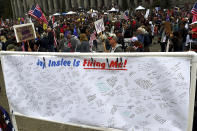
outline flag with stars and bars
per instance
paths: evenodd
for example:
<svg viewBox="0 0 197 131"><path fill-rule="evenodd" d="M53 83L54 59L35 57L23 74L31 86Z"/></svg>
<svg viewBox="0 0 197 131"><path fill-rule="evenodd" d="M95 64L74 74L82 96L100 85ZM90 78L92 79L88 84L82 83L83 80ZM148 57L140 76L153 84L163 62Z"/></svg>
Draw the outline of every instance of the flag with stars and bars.
<svg viewBox="0 0 197 131"><path fill-rule="evenodd" d="M0 106L0 131L2 130L3 131L15 131L15 130L13 126L10 118L8 113L7 112L4 108Z"/></svg>
<svg viewBox="0 0 197 131"><path fill-rule="evenodd" d="M48 25L48 22L44 14L38 4L35 6L33 4L33 6L28 13L29 15L35 18L39 21L42 21Z"/></svg>
<svg viewBox="0 0 197 131"><path fill-rule="evenodd" d="M196 2L193 7L191 11L191 12L193 15L193 17L192 22L193 22L197 21L197 2Z"/></svg>

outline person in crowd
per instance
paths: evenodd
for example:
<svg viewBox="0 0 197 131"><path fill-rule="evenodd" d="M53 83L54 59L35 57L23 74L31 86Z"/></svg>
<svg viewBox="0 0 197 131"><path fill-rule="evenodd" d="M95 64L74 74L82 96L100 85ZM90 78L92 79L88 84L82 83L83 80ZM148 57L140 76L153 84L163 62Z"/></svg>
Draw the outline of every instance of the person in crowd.
<svg viewBox="0 0 197 131"><path fill-rule="evenodd" d="M96 52L105 52L106 44L106 39L107 39L105 35L101 34L99 34L99 37L92 43L94 43L93 50Z"/></svg>
<svg viewBox="0 0 197 131"><path fill-rule="evenodd" d="M58 41L58 46L57 50L60 52L70 52L68 47L67 46L68 44L65 38L63 33L60 33L60 38L59 36L60 39Z"/></svg>
<svg viewBox="0 0 197 131"><path fill-rule="evenodd" d="M183 47L182 42L183 41L181 36L180 32L176 31L173 33L173 37L171 38L172 44L173 42L172 48L174 52L179 52L183 51Z"/></svg>
<svg viewBox="0 0 197 131"><path fill-rule="evenodd" d="M113 53L116 52L123 52L122 45L118 43L117 44L118 39L116 35L117 34L110 34L110 36L108 37L110 45L111 45L111 47L109 51Z"/></svg>
<svg viewBox="0 0 197 131"><path fill-rule="evenodd" d="M79 47L78 45L77 52L90 52L90 45L87 37L85 33L84 33L80 35L80 41L81 43Z"/></svg>
<svg viewBox="0 0 197 131"><path fill-rule="evenodd" d="M47 43L48 47L48 51L51 52L55 52L54 41L54 34L51 28L49 28L47 29L47 33L48 45Z"/></svg>
<svg viewBox="0 0 197 131"><path fill-rule="evenodd" d="M126 49L126 52L142 52L143 50L142 51L143 47L142 43L139 42L137 37L132 37L131 39L131 43L129 45Z"/></svg>
<svg viewBox="0 0 197 131"><path fill-rule="evenodd" d="M70 52L76 52L78 47L80 47L81 43L80 41L76 36L72 35L71 36L71 31L68 31L67 33L67 37L68 47L70 48Z"/></svg>

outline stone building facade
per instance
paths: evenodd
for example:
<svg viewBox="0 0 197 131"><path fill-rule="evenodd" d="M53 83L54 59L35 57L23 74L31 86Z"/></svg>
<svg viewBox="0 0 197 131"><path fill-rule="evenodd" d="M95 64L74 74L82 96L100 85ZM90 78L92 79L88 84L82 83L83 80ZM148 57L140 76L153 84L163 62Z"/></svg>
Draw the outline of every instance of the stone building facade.
<svg viewBox="0 0 197 131"><path fill-rule="evenodd" d="M126 8L134 8L139 5L142 5L146 7L150 7L155 1L159 1L157 0L11 0L11 4L14 18L20 17L24 17L30 9L34 4L38 3L41 8L46 15L58 12L63 12L71 10L80 9L78 8L87 9L91 9L89 8L98 9L108 9L114 6L120 9L125 5L128 7ZM185 6L183 5L188 4L191 6L196 1L194 0L170 0L170 6L180 4L178 5ZM164 1L166 0L162 0Z"/></svg>

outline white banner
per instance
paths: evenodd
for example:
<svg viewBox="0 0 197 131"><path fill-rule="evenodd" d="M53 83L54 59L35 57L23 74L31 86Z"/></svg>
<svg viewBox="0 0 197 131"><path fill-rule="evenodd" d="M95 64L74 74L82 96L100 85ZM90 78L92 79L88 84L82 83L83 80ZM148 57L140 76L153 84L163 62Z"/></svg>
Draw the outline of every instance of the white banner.
<svg viewBox="0 0 197 131"><path fill-rule="evenodd" d="M7 95L10 103L15 112L31 117L55 121L58 122L91 125L102 127L107 127L121 129L127 131L186 131L188 123L189 101L190 79L190 59L183 57L125 57L121 58L109 57L96 57L92 58L80 56L76 57L70 57L46 56L46 57L26 55L11 55L2 57L2 63Z"/></svg>
<svg viewBox="0 0 197 131"><path fill-rule="evenodd" d="M104 22L103 19L101 19L95 22L95 26L97 33L98 34L105 30Z"/></svg>

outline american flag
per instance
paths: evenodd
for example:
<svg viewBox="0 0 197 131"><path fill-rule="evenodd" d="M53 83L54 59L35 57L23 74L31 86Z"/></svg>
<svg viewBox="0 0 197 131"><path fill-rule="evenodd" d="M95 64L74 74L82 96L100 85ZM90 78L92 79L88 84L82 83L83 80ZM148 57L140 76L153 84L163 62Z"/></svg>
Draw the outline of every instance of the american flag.
<svg viewBox="0 0 197 131"><path fill-rule="evenodd" d="M197 3L195 3L193 8L192 8L191 12L193 15L193 17L192 22L193 22L197 21Z"/></svg>
<svg viewBox="0 0 197 131"><path fill-rule="evenodd" d="M29 15L35 18L40 21L42 21L48 25L48 22L44 14L38 4L35 6L33 4L33 6L28 13Z"/></svg>
<svg viewBox="0 0 197 131"><path fill-rule="evenodd" d="M0 106L0 130L5 131L15 131L14 127L13 126L10 118L8 113L7 112L4 108Z"/></svg>

